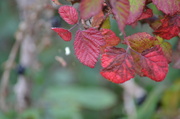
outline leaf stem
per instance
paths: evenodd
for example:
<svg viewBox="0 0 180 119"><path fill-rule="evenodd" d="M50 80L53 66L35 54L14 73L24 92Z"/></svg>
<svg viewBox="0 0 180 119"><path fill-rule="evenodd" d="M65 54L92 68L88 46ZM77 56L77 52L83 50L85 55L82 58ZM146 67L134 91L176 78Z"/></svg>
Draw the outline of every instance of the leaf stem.
<svg viewBox="0 0 180 119"><path fill-rule="evenodd" d="M76 24L69 29L68 31L70 31L74 29L75 27L79 25L79 23Z"/></svg>

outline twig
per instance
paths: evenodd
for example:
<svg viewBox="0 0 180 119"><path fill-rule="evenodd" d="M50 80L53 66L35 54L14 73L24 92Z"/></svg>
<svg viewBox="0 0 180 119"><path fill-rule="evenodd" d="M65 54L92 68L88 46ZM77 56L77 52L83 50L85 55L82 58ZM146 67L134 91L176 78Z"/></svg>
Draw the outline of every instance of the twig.
<svg viewBox="0 0 180 119"><path fill-rule="evenodd" d="M18 52L19 46L20 48L21 40L16 40L13 46L8 59L5 64L4 71L2 75L0 87L0 107L3 111L7 111L8 110L8 106L6 102L6 98L8 94L7 93L9 80L10 74L12 68L16 57Z"/></svg>

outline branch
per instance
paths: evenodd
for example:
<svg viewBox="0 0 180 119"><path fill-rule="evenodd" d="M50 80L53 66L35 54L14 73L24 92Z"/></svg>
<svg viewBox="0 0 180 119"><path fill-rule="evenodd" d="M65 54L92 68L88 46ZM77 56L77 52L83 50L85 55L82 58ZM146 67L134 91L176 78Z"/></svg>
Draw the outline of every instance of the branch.
<svg viewBox="0 0 180 119"><path fill-rule="evenodd" d="M16 39L16 40L9 55L9 57L5 64L4 69L4 71L1 78L0 89L0 106L1 110L6 111L8 110L8 106L6 102L6 98L8 94L7 92L8 90L8 86L10 74L12 68L16 57L18 52L19 46L20 48L21 40L21 35L20 33L18 34L17 32Z"/></svg>

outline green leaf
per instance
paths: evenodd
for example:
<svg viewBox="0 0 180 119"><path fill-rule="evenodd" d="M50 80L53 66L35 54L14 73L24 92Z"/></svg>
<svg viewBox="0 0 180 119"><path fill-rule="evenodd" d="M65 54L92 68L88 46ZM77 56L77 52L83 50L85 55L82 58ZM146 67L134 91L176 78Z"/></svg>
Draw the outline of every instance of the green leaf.
<svg viewBox="0 0 180 119"><path fill-rule="evenodd" d="M75 108L84 107L90 109L97 110L101 110L109 108L115 104L116 102L116 97L114 93L109 91L109 90L102 88L93 88L78 87L77 86L73 87L63 88L55 87L48 90L47 90L46 94L43 98L44 102L53 105L59 106L59 111L62 111L60 110L70 106L71 104L71 107L77 107Z"/></svg>
<svg viewBox="0 0 180 119"><path fill-rule="evenodd" d="M180 81L178 80L176 81L167 89L163 95L162 99L162 103L163 109L164 110L170 114L177 113L177 111L180 106L180 94L179 96L180 92Z"/></svg>
<svg viewBox="0 0 180 119"><path fill-rule="evenodd" d="M97 110L101 110L106 109L114 105L116 101L116 96L111 92L106 89L100 88L85 88L82 92L82 94L78 96L78 100L81 104L82 106L87 108L90 109Z"/></svg>
<svg viewBox="0 0 180 119"><path fill-rule="evenodd" d="M110 19L108 16L105 21L103 23L101 28L106 29L110 29L111 28Z"/></svg>
<svg viewBox="0 0 180 119"><path fill-rule="evenodd" d="M48 116L49 114L52 118L53 116L53 119L83 119L82 116L82 114L80 113L80 109L76 104L76 106L72 104L74 103L63 103L63 102L60 104L55 104L53 107L52 106L48 112Z"/></svg>
<svg viewBox="0 0 180 119"><path fill-rule="evenodd" d="M28 109L26 110L18 116L20 117L18 118L23 119L40 119L40 114L39 110L35 109Z"/></svg>

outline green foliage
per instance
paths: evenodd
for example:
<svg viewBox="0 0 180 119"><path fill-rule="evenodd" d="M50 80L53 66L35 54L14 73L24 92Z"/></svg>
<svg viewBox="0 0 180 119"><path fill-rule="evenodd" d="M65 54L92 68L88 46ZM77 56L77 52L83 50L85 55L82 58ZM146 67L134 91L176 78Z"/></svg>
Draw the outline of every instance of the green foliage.
<svg viewBox="0 0 180 119"><path fill-rule="evenodd" d="M148 99L145 101L143 105L139 107L137 114L137 119L144 119L144 118L148 119L152 119L153 113L155 113L155 111L156 111L159 100L161 98L162 94L162 93L166 87L162 84L152 90L152 92L148 95Z"/></svg>
<svg viewBox="0 0 180 119"><path fill-rule="evenodd" d="M80 115L80 112L83 108L93 110L103 110L107 109L111 107L116 104L117 99L115 94L107 90L107 89L95 87L88 87L90 88L85 87L73 86L69 86L71 87L66 88L68 87L61 88L59 87L54 87L50 88L46 91L44 97L43 95L42 100L41 100L46 109L46 105L48 105L47 107L47 111L50 107L52 109L49 113L50 115L54 115L55 117L62 118L74 117L74 115Z"/></svg>

